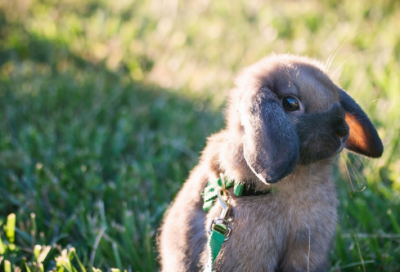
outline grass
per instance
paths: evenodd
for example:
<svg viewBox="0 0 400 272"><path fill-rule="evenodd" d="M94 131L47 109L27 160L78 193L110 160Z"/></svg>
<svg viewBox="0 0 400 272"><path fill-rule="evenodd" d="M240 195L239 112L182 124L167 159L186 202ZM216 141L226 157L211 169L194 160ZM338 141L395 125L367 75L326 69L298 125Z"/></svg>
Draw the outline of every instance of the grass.
<svg viewBox="0 0 400 272"><path fill-rule="evenodd" d="M0 2L0 270L45 271L96 271L93 267L104 270L154 271L158 269L155 237L164 212L196 162L208 136L223 127L222 113L227 92L233 86L233 77L242 68L273 52L306 54L326 62L334 54L330 73L365 109L377 127L385 146L383 158L372 160L343 154L335 171L340 202L337 238L330 255L331 271L400 271L400 157L399 153L400 125L398 104L400 100L400 41L398 37L400 6L396 1L325 1L289 2L225 1L85 1L19 0Z"/></svg>

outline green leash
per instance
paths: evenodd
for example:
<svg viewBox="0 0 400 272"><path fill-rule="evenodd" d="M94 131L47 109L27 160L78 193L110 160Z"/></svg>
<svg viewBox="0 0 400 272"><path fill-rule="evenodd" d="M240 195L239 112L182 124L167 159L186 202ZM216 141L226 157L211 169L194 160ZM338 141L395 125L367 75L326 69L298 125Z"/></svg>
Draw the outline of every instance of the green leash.
<svg viewBox="0 0 400 272"><path fill-rule="evenodd" d="M244 185L236 182L233 180L225 180L224 176L221 173L221 177L216 181L208 183L202 195L204 201L203 208L207 213L213 205L215 200L218 198L219 203L222 207L221 215L210 222L208 233L210 234L208 242L209 256L208 263L205 269L205 272L213 272L214 262L218 255L222 247L224 241L227 241L231 232L231 225L233 221L233 218L229 217L229 205L230 195L228 189L234 187L234 194L237 196L242 196Z"/></svg>
<svg viewBox="0 0 400 272"><path fill-rule="evenodd" d="M213 264L219 253L222 247L223 242L226 238L224 234L222 234L217 231L213 230L210 236L208 243L209 254L209 258L207 266L205 270L205 272L212 272L213 270Z"/></svg>

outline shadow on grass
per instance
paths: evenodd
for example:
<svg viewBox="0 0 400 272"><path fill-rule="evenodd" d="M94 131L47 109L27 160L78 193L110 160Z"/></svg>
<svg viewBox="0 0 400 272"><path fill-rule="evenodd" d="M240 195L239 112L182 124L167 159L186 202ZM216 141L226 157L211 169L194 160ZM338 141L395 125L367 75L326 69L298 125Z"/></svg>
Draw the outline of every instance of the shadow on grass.
<svg viewBox="0 0 400 272"><path fill-rule="evenodd" d="M3 222L7 214L15 213L17 217L17 228L16 244L19 251L10 252L5 256L20 266L25 259L35 261L32 254L35 244L50 245L56 251L61 247L75 246L86 267L94 266L107 269L111 267L130 268L135 271L154 271L157 266L154 240L157 228L165 210L190 170L197 162L199 152L205 144L205 138L222 126L221 113L215 113L206 106L199 110L198 103L207 105L207 101L193 101L167 90L132 81L126 68L116 72L109 71L103 64L94 64L70 53L67 45L59 44L31 35L18 26L13 26L3 30L0 57L1 100L0 143L0 217ZM43 263L46 270L56 266L49 254Z"/></svg>

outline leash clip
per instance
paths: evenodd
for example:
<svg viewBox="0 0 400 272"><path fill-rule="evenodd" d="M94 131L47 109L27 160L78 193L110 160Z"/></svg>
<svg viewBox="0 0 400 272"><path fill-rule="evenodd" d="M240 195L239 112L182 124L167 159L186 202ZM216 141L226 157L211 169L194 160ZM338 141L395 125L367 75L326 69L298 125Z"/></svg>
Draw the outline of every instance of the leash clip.
<svg viewBox="0 0 400 272"><path fill-rule="evenodd" d="M225 183L223 175L221 173L221 180L222 186L217 188L217 195L220 206L221 204L222 210L220 216L211 221L208 228L208 233L211 234L213 230L214 230L225 236L224 242L228 240L232 229L231 226L233 222L233 218L227 217L229 213L230 209L229 201L230 199L230 195L229 191L225 189Z"/></svg>

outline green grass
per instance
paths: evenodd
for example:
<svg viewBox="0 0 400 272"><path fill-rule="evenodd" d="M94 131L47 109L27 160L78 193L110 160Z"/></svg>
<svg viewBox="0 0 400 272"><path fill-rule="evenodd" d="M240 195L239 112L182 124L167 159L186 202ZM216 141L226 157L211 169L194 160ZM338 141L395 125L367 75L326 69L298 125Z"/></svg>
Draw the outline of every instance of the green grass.
<svg viewBox="0 0 400 272"><path fill-rule="evenodd" d="M221 1L84 1L20 0L0 2L0 270L19 268L23 271L92 271L92 266L106 271L113 268L130 271L154 271L158 269L155 237L164 212L197 161L207 137L223 127L223 109L227 93L233 85L233 79L240 69L273 52L304 54L325 61L334 54L330 73L365 109L377 127L385 146L384 156L376 161L343 154L334 173L340 201L337 239L330 256L332 271L400 271L400 120L400 61L400 40L397 34L399 29L400 5L395 1L303 1Z"/></svg>

